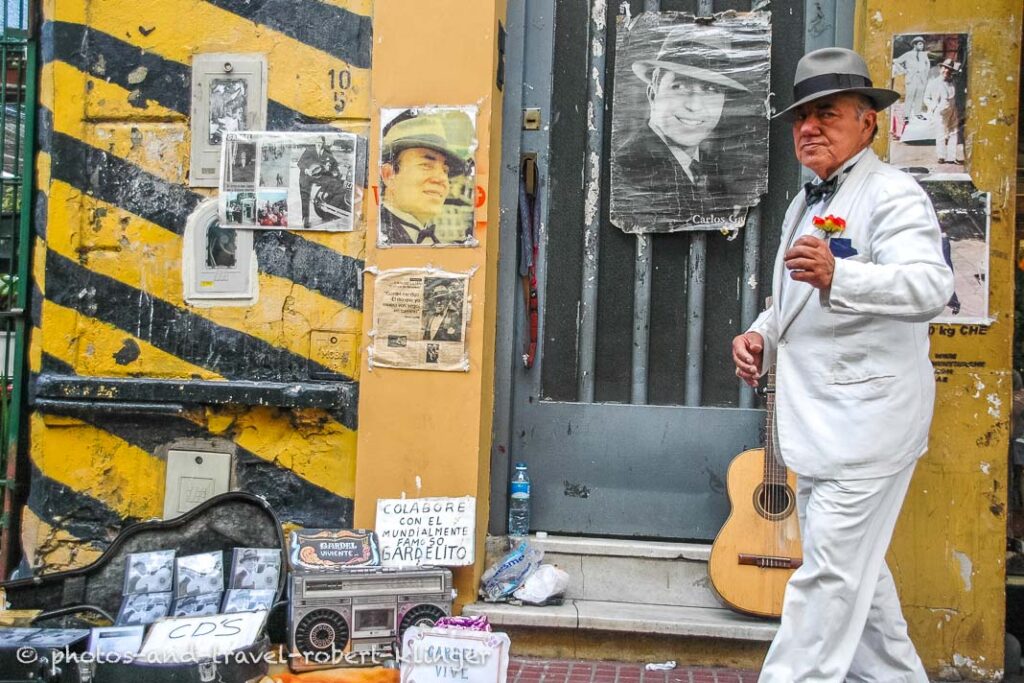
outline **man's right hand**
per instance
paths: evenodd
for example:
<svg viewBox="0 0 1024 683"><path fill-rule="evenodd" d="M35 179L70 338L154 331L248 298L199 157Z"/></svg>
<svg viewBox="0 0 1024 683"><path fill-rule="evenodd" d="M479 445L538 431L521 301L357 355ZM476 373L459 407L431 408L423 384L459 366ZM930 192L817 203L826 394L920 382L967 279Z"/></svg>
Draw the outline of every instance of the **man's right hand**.
<svg viewBox="0 0 1024 683"><path fill-rule="evenodd" d="M733 360L736 367L736 375L750 386L757 388L762 362L762 357L764 345L763 338L758 332L747 332L735 337L732 344Z"/></svg>

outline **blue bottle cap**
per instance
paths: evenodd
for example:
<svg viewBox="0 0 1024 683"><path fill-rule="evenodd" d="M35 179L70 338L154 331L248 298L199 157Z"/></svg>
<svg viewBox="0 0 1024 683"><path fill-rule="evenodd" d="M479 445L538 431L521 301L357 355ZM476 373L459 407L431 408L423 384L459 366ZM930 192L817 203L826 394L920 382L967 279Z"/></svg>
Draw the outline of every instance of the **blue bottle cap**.
<svg viewBox="0 0 1024 683"><path fill-rule="evenodd" d="M526 469L527 467L526 463L521 461L515 463L515 468L518 469Z"/></svg>

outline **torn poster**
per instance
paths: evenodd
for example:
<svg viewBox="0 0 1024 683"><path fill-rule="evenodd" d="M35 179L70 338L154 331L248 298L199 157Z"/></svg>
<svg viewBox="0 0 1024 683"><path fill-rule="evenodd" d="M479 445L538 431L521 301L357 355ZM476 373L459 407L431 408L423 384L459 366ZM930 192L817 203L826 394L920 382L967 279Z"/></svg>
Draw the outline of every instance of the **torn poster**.
<svg viewBox="0 0 1024 683"><path fill-rule="evenodd" d="M893 39L892 87L903 95L890 109L890 137L889 162L899 168L917 173L923 170L933 173L965 173L963 134L967 99L968 33L943 34L912 33L895 35Z"/></svg>
<svg viewBox="0 0 1024 683"><path fill-rule="evenodd" d="M695 23L692 16L674 12L642 13L629 23L620 20L617 31L613 107L611 120L610 221L627 233L640 233L741 228L748 208L756 205L767 188L768 144L768 107L771 35L770 14L756 13L719 17L712 24Z"/></svg>
<svg viewBox="0 0 1024 683"><path fill-rule="evenodd" d="M468 371L469 365L466 343L466 332L469 318L468 273L451 273L430 269L409 269L382 270L377 274L374 292L373 321L373 341L370 349L369 362L371 367L382 367L450 371Z"/></svg>
<svg viewBox="0 0 1024 683"><path fill-rule="evenodd" d="M988 307L989 271L990 193L979 191L967 175L944 177L932 176L920 182L932 202L940 223L943 254L954 275L954 292L942 313L930 322L936 323L991 324Z"/></svg>
<svg viewBox="0 0 1024 683"><path fill-rule="evenodd" d="M378 246L472 246L477 244L474 236L475 216L475 179L474 156L477 147L476 128L476 107L442 107L431 106L413 109L381 109L380 204L378 230Z"/></svg>
<svg viewBox="0 0 1024 683"><path fill-rule="evenodd" d="M355 181L357 149L361 139L355 134L340 132L300 133L226 132L222 156L220 191L220 217L225 226L252 229L274 229L330 231L352 231L361 211L362 187Z"/></svg>

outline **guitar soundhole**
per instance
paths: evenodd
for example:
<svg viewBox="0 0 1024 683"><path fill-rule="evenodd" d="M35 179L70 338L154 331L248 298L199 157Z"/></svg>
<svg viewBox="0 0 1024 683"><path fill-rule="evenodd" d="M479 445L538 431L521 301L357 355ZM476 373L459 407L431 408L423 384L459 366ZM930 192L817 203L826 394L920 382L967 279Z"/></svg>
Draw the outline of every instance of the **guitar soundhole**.
<svg viewBox="0 0 1024 683"><path fill-rule="evenodd" d="M760 515L771 521L783 519L790 515L794 508L795 499L792 490L784 484L761 484L755 492L755 507Z"/></svg>

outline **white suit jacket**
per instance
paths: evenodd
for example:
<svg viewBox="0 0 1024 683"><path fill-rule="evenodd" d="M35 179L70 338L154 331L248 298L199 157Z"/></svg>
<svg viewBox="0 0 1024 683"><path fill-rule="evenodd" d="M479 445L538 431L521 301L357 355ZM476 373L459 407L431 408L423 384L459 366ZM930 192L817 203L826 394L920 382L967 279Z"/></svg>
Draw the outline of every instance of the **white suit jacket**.
<svg viewBox="0 0 1024 683"><path fill-rule="evenodd" d="M787 466L803 476L834 479L884 477L900 470L925 453L934 402L934 378L929 356L928 321L942 311L953 291L953 275L943 259L939 224L930 200L911 176L881 162L869 148L843 181L825 213L846 219L846 229L839 237L849 239L857 254L836 261L831 289L786 288L791 301L780 301L780 283L788 275L782 258L801 222L807 204L801 191L787 210L774 270L772 305L756 319L750 328L765 339L762 373L776 363L776 430L780 455Z"/></svg>

